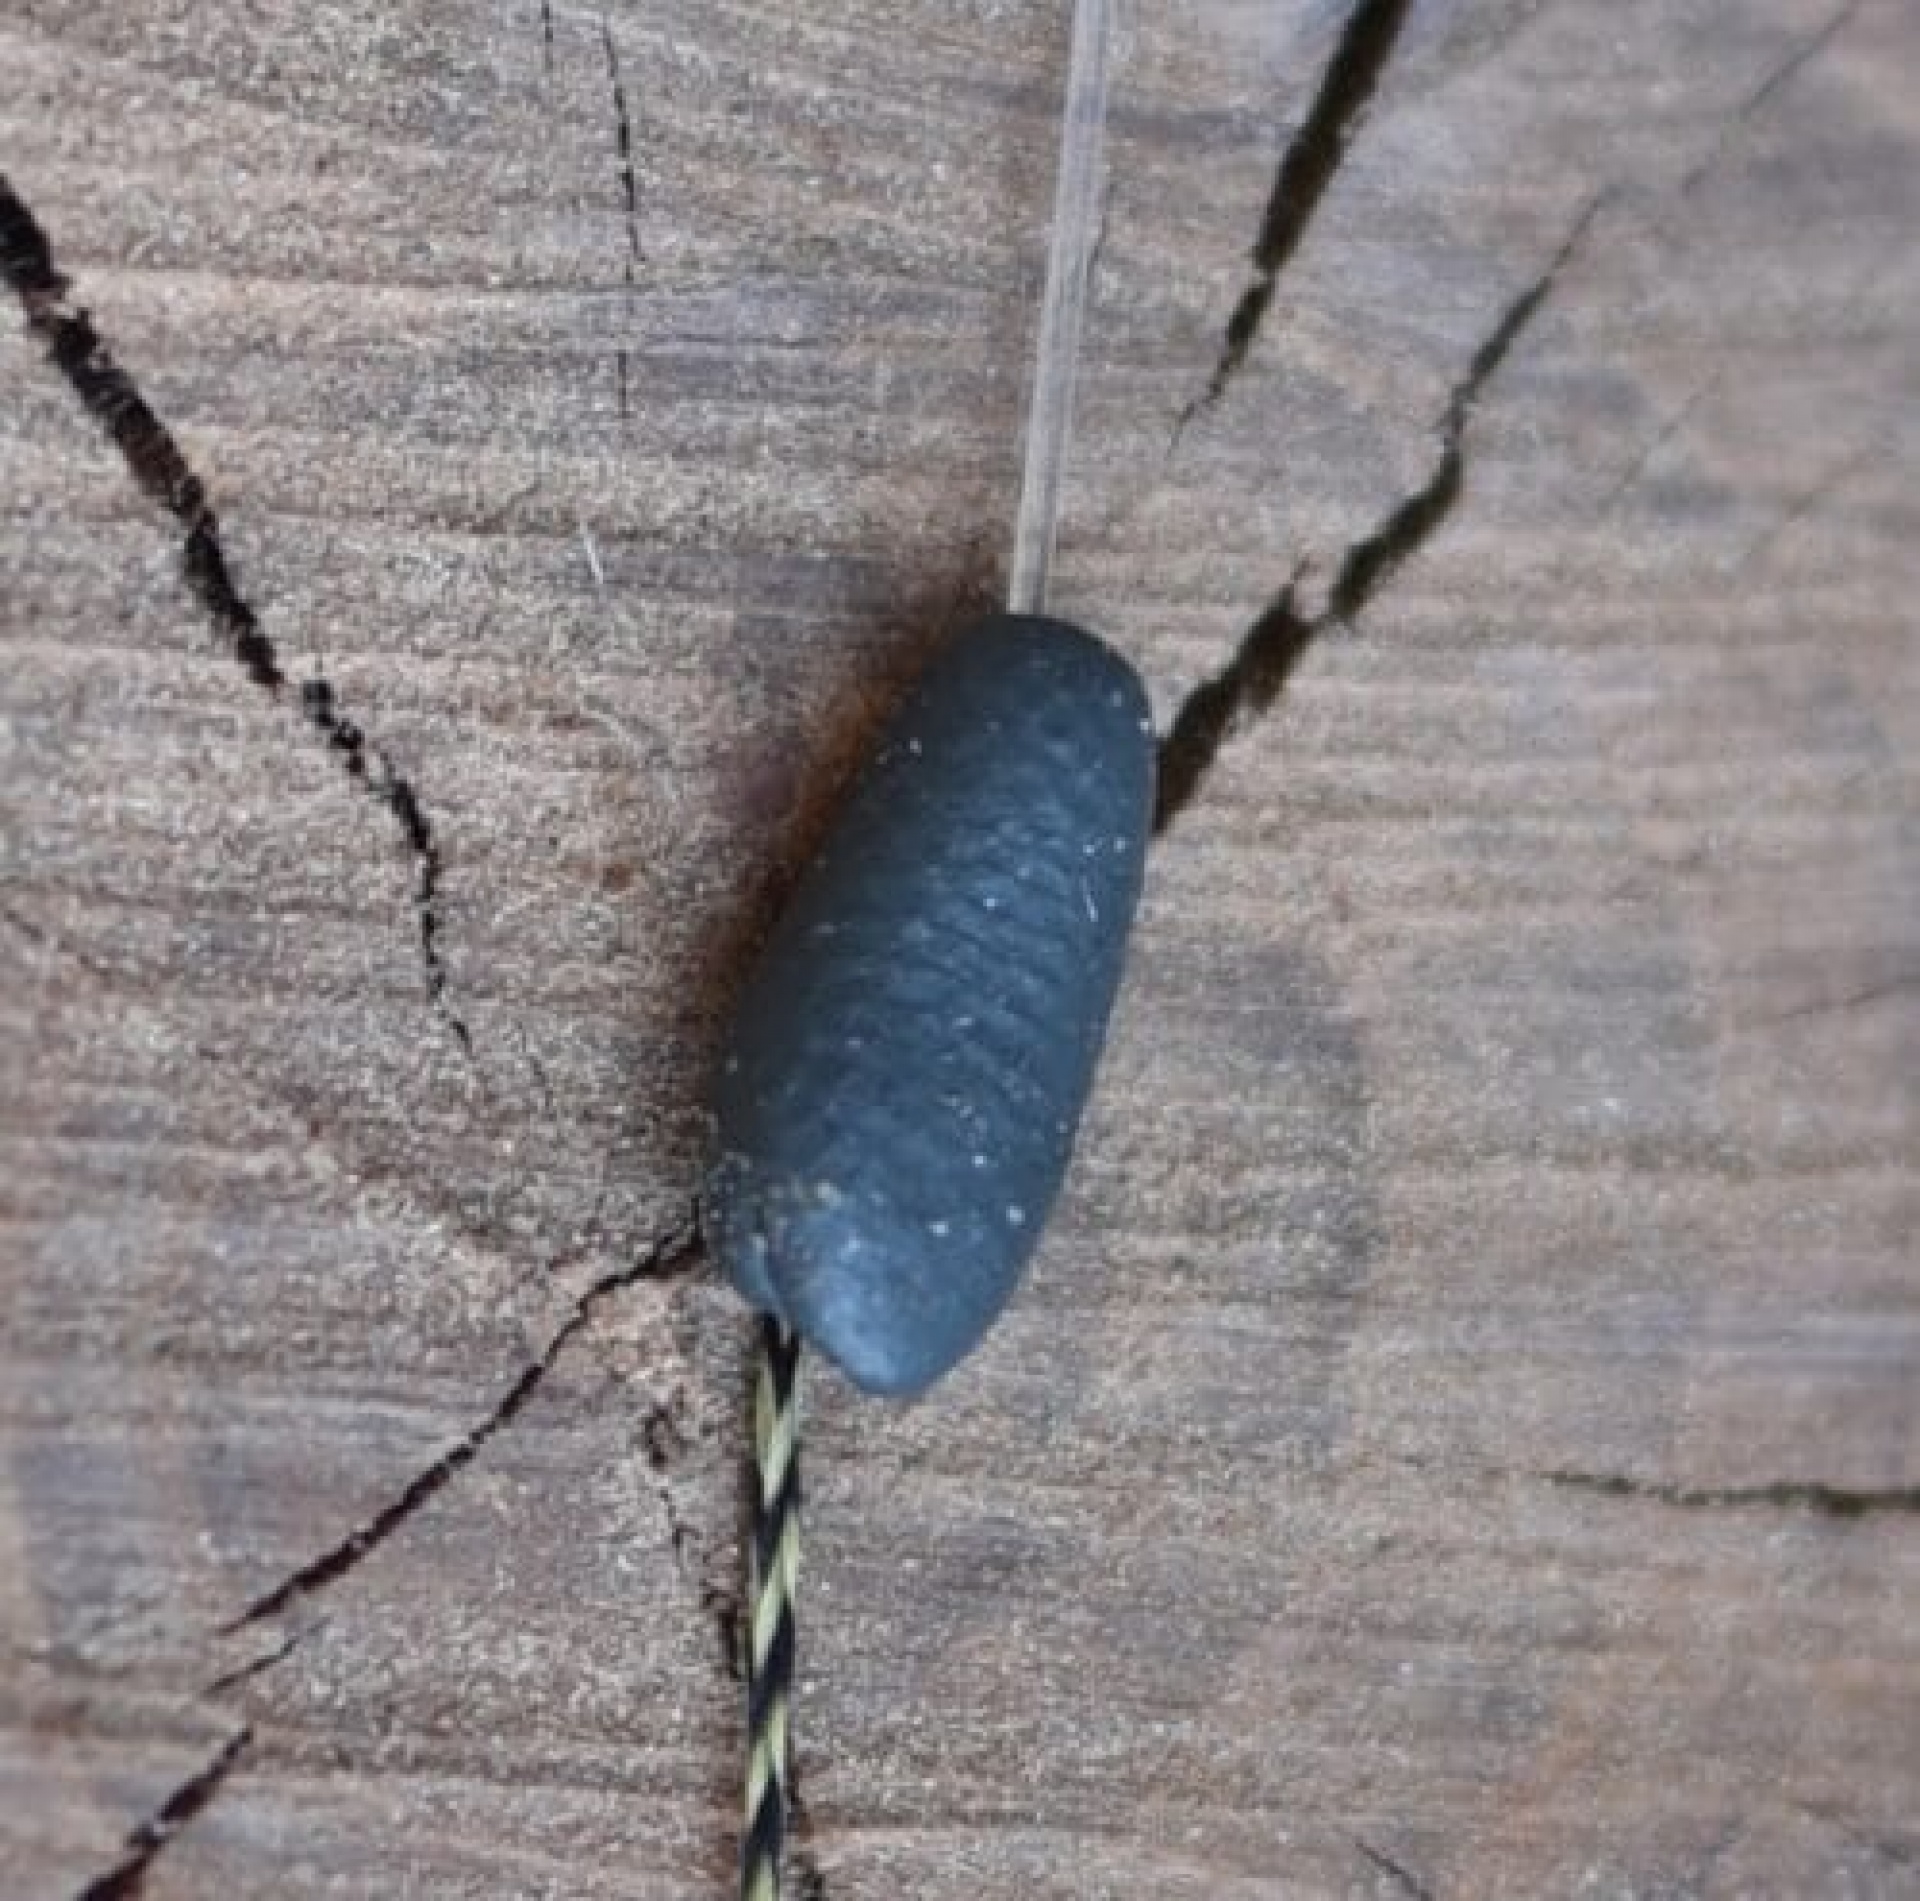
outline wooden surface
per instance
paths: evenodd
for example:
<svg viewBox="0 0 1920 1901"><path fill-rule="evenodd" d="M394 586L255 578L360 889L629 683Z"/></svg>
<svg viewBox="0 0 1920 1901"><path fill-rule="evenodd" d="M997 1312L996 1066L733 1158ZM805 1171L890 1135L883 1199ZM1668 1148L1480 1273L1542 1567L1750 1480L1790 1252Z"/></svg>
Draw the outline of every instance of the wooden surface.
<svg viewBox="0 0 1920 1901"><path fill-rule="evenodd" d="M1070 1193L1019 1304L976 1363L906 1410L812 1381L801 1742L805 1895L862 1898L1920 1895L1920 246L1920 15L1904 0L1374 0L1190 0L1129 10L1059 599L1135 658L1182 753L1121 1015ZM929 640L997 585L1065 58L1063 8L1005 0L609 0L13 2L0 25L9 308L0 330L0 1132L0 1886L8 1896L718 1896L731 1878L739 1692L730 1675L746 1327L731 1296L676 1254L699 1158L702 1068L744 945L874 709ZM1264 228L1272 291L1237 365L1216 372Z"/></svg>

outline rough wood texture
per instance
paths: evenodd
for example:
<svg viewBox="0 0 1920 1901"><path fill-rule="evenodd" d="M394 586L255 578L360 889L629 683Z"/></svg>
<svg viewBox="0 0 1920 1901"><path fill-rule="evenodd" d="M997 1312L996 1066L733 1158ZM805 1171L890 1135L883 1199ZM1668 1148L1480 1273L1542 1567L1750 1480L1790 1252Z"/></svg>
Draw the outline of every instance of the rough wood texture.
<svg viewBox="0 0 1920 1901"><path fill-rule="evenodd" d="M806 1894L859 1898L1920 1894L1920 671L1920 17L1905 0L1200 1L1132 10L1058 602L1126 647L1179 740L1136 963L1069 1202L1009 1323L932 1402L901 1411L814 1384L801 1724ZM726 1631L736 1587L744 1319L681 1251L713 1025L772 883L878 701L932 634L992 588L1006 533L1064 47L1062 8L1001 0L611 0L14 2L0 27L9 311L0 331L4 1152L0 1167L0 1863L8 1896L715 1896L730 1878L739 1743ZM218 514L199 517L136 392Z"/></svg>

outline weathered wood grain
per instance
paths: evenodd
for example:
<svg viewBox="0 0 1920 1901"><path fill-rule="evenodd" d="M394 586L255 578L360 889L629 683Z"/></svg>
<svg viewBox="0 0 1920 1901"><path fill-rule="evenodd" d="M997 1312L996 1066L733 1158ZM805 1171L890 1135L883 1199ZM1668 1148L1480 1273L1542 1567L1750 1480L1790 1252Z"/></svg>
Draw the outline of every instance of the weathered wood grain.
<svg viewBox="0 0 1920 1901"><path fill-rule="evenodd" d="M1068 1199L1029 1289L980 1359L910 1410L813 1386L801 1730L809 1891L859 1898L1920 1894L1920 644L1920 21L1903 0L1434 0L1413 6L1207 2L1131 11L1058 598L1137 659L1183 762L1109 1064ZM1025 4L132 4L19 3L0 25L9 312L0 327L0 1051L0 1887L23 1896L716 1895L733 1856L742 1316L679 1249L698 1163L703 1064L745 941L872 713L929 640L993 591L1006 538L1064 44L1062 9ZM83 336L80 313L205 489L218 539L181 488ZM1227 344L1265 230L1271 295ZM338 721L356 721L372 786L352 780Z"/></svg>

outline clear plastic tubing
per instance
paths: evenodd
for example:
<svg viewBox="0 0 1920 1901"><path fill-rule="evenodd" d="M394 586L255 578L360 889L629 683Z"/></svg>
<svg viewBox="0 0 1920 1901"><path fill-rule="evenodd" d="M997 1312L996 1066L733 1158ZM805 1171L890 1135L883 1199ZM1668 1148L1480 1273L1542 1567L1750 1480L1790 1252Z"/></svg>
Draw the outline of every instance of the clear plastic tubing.
<svg viewBox="0 0 1920 1901"><path fill-rule="evenodd" d="M1023 454L1021 491L1016 515L1008 603L1014 613L1044 613L1073 407L1074 385L1098 223L1104 130L1107 111L1112 0L1075 0L1052 225Z"/></svg>

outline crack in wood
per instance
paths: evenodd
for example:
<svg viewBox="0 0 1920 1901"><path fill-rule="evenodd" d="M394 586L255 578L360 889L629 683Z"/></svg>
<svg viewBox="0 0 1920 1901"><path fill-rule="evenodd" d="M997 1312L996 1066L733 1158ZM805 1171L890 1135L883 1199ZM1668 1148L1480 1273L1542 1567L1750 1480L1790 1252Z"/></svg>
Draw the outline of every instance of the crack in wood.
<svg viewBox="0 0 1920 1901"><path fill-rule="evenodd" d="M1362 1838L1355 1836L1350 1838L1356 1850L1376 1868L1399 1886L1403 1892L1417 1901L1435 1901L1433 1891L1396 1860Z"/></svg>
<svg viewBox="0 0 1920 1901"><path fill-rule="evenodd" d="M603 15L600 22L602 42L614 109L616 142L624 207L628 255L624 265L624 281L629 288L635 283L635 267L644 261L639 224L639 202L632 122L616 45L607 20Z"/></svg>
<svg viewBox="0 0 1920 1901"><path fill-rule="evenodd" d="M142 1891L148 1871L164 1849L212 1803L253 1740L251 1727L243 1727L231 1734L207 1763L173 1791L156 1810L127 1836L122 1854L114 1866L79 1890L76 1901L128 1901Z"/></svg>
<svg viewBox="0 0 1920 1901"><path fill-rule="evenodd" d="M789 1801L791 1827L787 1850L789 1884L797 1901L828 1901L828 1886L813 1844L816 1828L812 1812L801 1787L799 1763L797 1757L792 1767Z"/></svg>
<svg viewBox="0 0 1920 1901"><path fill-rule="evenodd" d="M1920 971L1901 972L1843 994L1815 999L1770 1013L1743 1018L1731 1025L1735 1030L1744 1031L1775 1027L1816 1017L1863 1009L1904 994L1920 986Z"/></svg>
<svg viewBox="0 0 1920 1901"><path fill-rule="evenodd" d="M1194 798L1226 739L1238 728L1266 713L1278 698L1295 667L1325 622L1302 614L1295 601L1304 567L1299 567L1245 633L1227 666L1195 687L1182 702L1159 748L1154 825L1156 835L1163 833Z"/></svg>
<svg viewBox="0 0 1920 1901"><path fill-rule="evenodd" d="M789 1842L787 1851L789 1886L797 1901L830 1901L824 1873L813 1850L802 1841L795 1839Z"/></svg>
<svg viewBox="0 0 1920 1901"><path fill-rule="evenodd" d="M1311 224L1390 61L1411 8L1409 0L1356 0L1304 120L1282 156L1251 255L1252 273L1227 322L1219 355L1204 390L1180 413L1174 440L1200 412L1217 401L1248 355L1274 299L1280 279ZM1729 115L1710 151L1679 183L1680 195L1692 194L1714 170L1741 129L1839 37L1859 11L1862 0L1847 0L1768 72Z"/></svg>
<svg viewBox="0 0 1920 1901"><path fill-rule="evenodd" d="M213 1701L229 1695L246 1683L275 1668L311 1636L318 1632L326 1622L323 1618L316 1618L310 1623L285 1633L278 1642L262 1653L224 1671L207 1681L199 1693L206 1700Z"/></svg>
<svg viewBox="0 0 1920 1901"><path fill-rule="evenodd" d="M681 1577L697 1597L700 1610L714 1628L726 1673L739 1685L746 1682L742 1603L736 1593L713 1581L706 1569L708 1554L693 1526L682 1517L667 1476L674 1462L688 1442L682 1428L684 1397L677 1392L651 1407L639 1433L646 1462L655 1477L656 1496L668 1528L670 1549Z"/></svg>
<svg viewBox="0 0 1920 1901"><path fill-rule="evenodd" d="M1752 118L1809 63L1827 48L1852 21L1859 11L1861 0L1846 1L1811 35L1774 68L1748 96L1736 116L1742 120Z"/></svg>
<svg viewBox="0 0 1920 1901"><path fill-rule="evenodd" d="M1736 566L1751 567L1770 557L1779 542L1843 491L1864 468L1878 466L1886 454L1877 442L1870 442L1840 458L1805 488L1784 503L1773 521L1759 533L1736 561Z"/></svg>
<svg viewBox="0 0 1920 1901"><path fill-rule="evenodd" d="M615 41L608 19L602 14L599 24L604 58L612 100L620 187L623 201L627 253L622 264L622 282L630 293L636 284L636 267L644 261L639 222L640 210L632 118ZM615 350L616 410L623 423L631 418L630 357L624 344Z"/></svg>
<svg viewBox="0 0 1920 1901"><path fill-rule="evenodd" d="M421 1172L373 1147L349 1146L300 1095L278 1092L230 1053L187 1033L179 1047L219 1077L218 1087L240 1091L301 1143L330 1157L340 1179L356 1196L379 1189L397 1192L428 1217L432 1226L453 1234L479 1258L519 1276L528 1266L499 1223L473 1211L460 1197L422 1180ZM151 1010L148 972L139 964L110 965L77 942L0 902L0 929L9 930L46 957L66 962L136 1017L144 1035L159 1038L172 1034L175 1026ZM599 1222L609 1191L604 1179L585 1225L604 1241ZM558 1116L542 1068L527 1050L551 1122ZM578 1259L581 1250L575 1247L564 1259Z"/></svg>
<svg viewBox="0 0 1920 1901"><path fill-rule="evenodd" d="M659 1240L637 1260L599 1277L576 1299L566 1317L485 1416L453 1445L413 1476L391 1500L352 1532L262 1593L219 1629L227 1637L283 1611L291 1602L314 1594L350 1572L435 1496L525 1409L569 1342L590 1323L606 1300L641 1281L670 1279L688 1270L701 1251L697 1230L691 1221Z"/></svg>
<svg viewBox="0 0 1920 1901"><path fill-rule="evenodd" d="M70 301L71 282L58 268L46 233L4 174L0 173L0 273L19 301L28 326L83 407L117 448L140 491L173 518L181 533L181 568L189 589L254 685L277 700L285 700L290 685L275 647L251 605L238 590L204 486L174 436L106 345L87 311ZM428 816L412 783L385 749L341 709L331 683L317 675L299 683L294 701L301 716L355 782L391 814L414 865L413 897L419 952L430 1002L464 1051L473 1054L470 1031L447 997L448 975L438 943L443 862Z"/></svg>
<svg viewBox="0 0 1920 1901"><path fill-rule="evenodd" d="M1794 1810L1821 1825L1836 1830L1877 1857L1902 1868L1920 1867L1920 1840L1901 1840L1890 1834L1877 1832L1829 1803L1804 1801L1789 1804Z"/></svg>
<svg viewBox="0 0 1920 1901"><path fill-rule="evenodd" d="M1827 49L1857 14L1862 0L1844 0L1842 5L1770 70L1727 117L1713 145L1704 158L1682 179L1678 192L1683 196L1692 194L1711 175L1743 128L1812 61Z"/></svg>
<svg viewBox="0 0 1920 1901"><path fill-rule="evenodd" d="M1388 577L1429 539L1457 503L1465 482L1465 430L1479 397L1538 312L1581 243L1608 194L1602 193L1589 200L1544 270L1508 307L1471 359L1467 373L1451 390L1441 421L1441 452L1427 481L1396 508L1374 533L1350 547L1335 578L1324 618L1351 624Z"/></svg>
<svg viewBox="0 0 1920 1901"><path fill-rule="evenodd" d="M1852 1488L1821 1481L1777 1481L1733 1487L1690 1487L1667 1482L1638 1479L1628 1474L1554 1470L1533 1475L1552 1486L1613 1498L1640 1499L1684 1510L1733 1510L1756 1509L1800 1510L1835 1519L1856 1519L1885 1514L1920 1513L1920 1485L1879 1488Z"/></svg>
<svg viewBox="0 0 1920 1901"><path fill-rule="evenodd" d="M1479 398L1552 292L1610 194L1602 192L1587 202L1543 271L1509 303L1450 392L1439 423L1441 450L1426 481L1391 510L1374 531L1348 547L1339 563L1325 609L1311 617L1301 612L1297 597L1303 570L1299 568L1246 631L1226 667L1194 688L1181 703L1160 746L1155 832L1164 832L1193 799L1226 738L1272 707L1307 648L1332 625L1352 625L1396 569L1425 543L1448 516L1465 488L1465 432Z"/></svg>
<svg viewBox="0 0 1920 1901"><path fill-rule="evenodd" d="M1724 380L1724 371L1705 378L1696 385L1673 412L1654 431L1599 500L1595 511L1598 519L1609 519L1617 512L1623 499L1638 486L1655 461L1689 423L1705 401L1719 390Z"/></svg>
<svg viewBox="0 0 1920 1901"><path fill-rule="evenodd" d="M0 902L0 923L47 956L66 959L92 981L113 992L120 993L127 987L120 973L34 920L14 910L11 906Z"/></svg>
<svg viewBox="0 0 1920 1901"><path fill-rule="evenodd" d="M1219 356L1204 391L1182 413L1179 429L1219 398L1249 352L1273 300L1280 277L1304 237L1393 52L1410 9L1410 0L1356 0L1303 123L1282 156L1251 257L1253 274L1229 318Z"/></svg>

